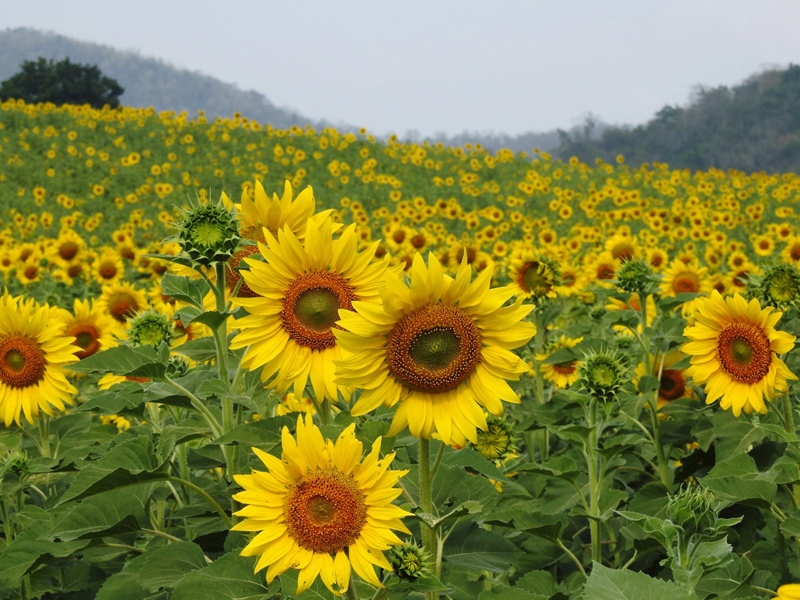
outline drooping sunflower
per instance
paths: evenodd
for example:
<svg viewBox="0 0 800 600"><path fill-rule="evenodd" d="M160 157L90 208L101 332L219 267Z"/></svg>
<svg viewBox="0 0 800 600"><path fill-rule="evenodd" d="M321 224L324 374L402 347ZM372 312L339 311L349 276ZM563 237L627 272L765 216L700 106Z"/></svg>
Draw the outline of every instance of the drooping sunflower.
<svg viewBox="0 0 800 600"><path fill-rule="evenodd" d="M685 329L684 334L690 341L683 345L682 351L691 356L691 365L686 372L698 384L705 383L706 403L710 404L719 399L723 409L732 409L736 417L743 410L748 414L754 411L766 413L764 398L769 400L778 392L787 391L787 380L798 379L778 356L792 350L795 337L774 328L783 313L769 308L762 309L757 299L748 302L739 294L724 298L715 290L710 297L701 299L697 304L693 324Z"/></svg>
<svg viewBox="0 0 800 600"><path fill-rule="evenodd" d="M249 314L235 322L241 332L232 340L231 349L249 347L241 364L248 369L262 368L261 378L283 394L293 385L295 394L301 397L309 378L318 401L337 399L337 386L334 382L336 368L333 362L341 357L341 351L333 334L340 310L351 311L354 300L368 305L378 301L378 289L385 279L387 261L372 262L377 242L362 252L357 251L358 243L354 225L348 226L336 241L332 236L332 224L329 218L321 223L308 218L303 244L290 229L279 230L277 239L265 228L266 244L259 244L259 251L266 261L244 258L250 269L241 271L240 275L256 297L236 297L233 303L245 307ZM338 386L343 395L350 397L347 388Z"/></svg>
<svg viewBox="0 0 800 600"><path fill-rule="evenodd" d="M509 269L509 276L522 298L540 298L544 297L553 298L557 297L556 287L559 283L559 274L557 264L551 259L541 256L535 252L529 250L524 252L518 257L512 260Z"/></svg>
<svg viewBox="0 0 800 600"><path fill-rule="evenodd" d="M340 312L343 331L334 331L347 356L339 363L338 382L364 389L351 411L356 416L370 412L380 405L397 406L388 435L395 435L407 426L413 436L430 439L435 430L445 443L462 445L476 440L476 429L486 429L486 418L483 408L498 416L503 412L502 401L519 402L519 398L505 380L517 380L529 367L511 351L526 343L535 333L534 325L523 320L533 307L519 302L507 307L502 306L515 293L510 286L489 289L494 268L491 264L471 283L472 267L463 259L455 279L447 276L435 255L429 254L428 267L420 255L415 256L411 270L410 286L390 278L381 292L382 303L375 305L356 302L352 313Z"/></svg>
<svg viewBox="0 0 800 600"><path fill-rule="evenodd" d="M253 450L269 471L254 471L249 475L234 475L235 481L245 489L234 495L234 499L246 506L235 514L244 518L232 530L259 532L241 552L243 556L260 556L255 566L256 572L267 566L266 579L269 583L278 575L290 568L299 569L297 595L308 589L318 576L335 595L346 592L349 585L351 568L366 581L377 587L383 587L372 566L393 570L382 552L402 543L392 530L410 533L400 519L410 514L391 503L403 492L394 485L408 471L388 470L394 454L379 459L381 439L376 440L369 455L361 462L363 444L356 439L354 423L343 431L335 442L323 438L311 415L298 418L296 440L285 426L282 433L282 455L280 459L258 449Z"/></svg>
<svg viewBox="0 0 800 600"><path fill-rule="evenodd" d="M13 421L20 425L20 415L24 414L29 424L42 412L51 416L55 414L53 407L63 411L66 403L71 403L73 394L78 392L67 380L62 367L77 360L76 353L81 349L72 344L74 338L63 336L60 332L62 325L54 308L38 305L31 299L14 298L6 292L0 297L0 413L7 428Z"/></svg>

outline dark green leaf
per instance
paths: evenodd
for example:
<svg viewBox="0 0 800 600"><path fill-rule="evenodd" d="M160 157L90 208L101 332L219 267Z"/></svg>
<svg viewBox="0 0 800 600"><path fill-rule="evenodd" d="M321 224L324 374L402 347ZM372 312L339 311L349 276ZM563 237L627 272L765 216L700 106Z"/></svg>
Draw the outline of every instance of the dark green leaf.
<svg viewBox="0 0 800 600"><path fill-rule="evenodd" d="M699 600L694 593L671 582L653 578L645 574L632 571L607 568L597 562L592 565L592 571L585 585L581 599L589 600Z"/></svg>
<svg viewBox="0 0 800 600"><path fill-rule="evenodd" d="M268 590L262 583L264 574L253 574L253 565L256 558L244 558L234 554L226 554L211 564L199 570L188 572L180 581L174 589L172 600L264 600L268 594Z"/></svg>
<svg viewBox="0 0 800 600"><path fill-rule="evenodd" d="M503 572L523 554L519 548L505 537L480 528L476 524L472 523L457 528L448 540L445 550L445 559L449 562L467 568L479 570L486 570L497 573Z"/></svg>
<svg viewBox="0 0 800 600"><path fill-rule="evenodd" d="M203 300L208 291L208 285L203 279L193 280L187 277L170 274L165 274L162 279L161 283L163 294L176 299L199 307L203 307Z"/></svg>
<svg viewBox="0 0 800 600"><path fill-rule="evenodd" d="M70 370L81 373L111 373L122 376L130 376L153 379L163 377L166 370L166 365L158 361L156 350L150 347L144 346L133 348L125 346L118 346L97 353L67 367Z"/></svg>

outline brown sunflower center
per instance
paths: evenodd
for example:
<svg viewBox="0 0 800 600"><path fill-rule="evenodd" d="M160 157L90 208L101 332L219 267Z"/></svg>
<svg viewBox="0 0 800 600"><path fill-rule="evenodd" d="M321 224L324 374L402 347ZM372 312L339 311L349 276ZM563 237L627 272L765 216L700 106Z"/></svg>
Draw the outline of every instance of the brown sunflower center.
<svg viewBox="0 0 800 600"><path fill-rule="evenodd" d="M80 360L94 354L99 350L100 346L99 338L100 334L98 330L94 325L87 323L82 323L74 325L67 330L66 335L76 337L75 344L83 349L75 353Z"/></svg>
<svg viewBox="0 0 800 600"><path fill-rule="evenodd" d="M16 388L25 388L37 383L44 377L46 362L44 353L36 341L21 335L13 334L0 339L0 383Z"/></svg>
<svg viewBox="0 0 800 600"><path fill-rule="evenodd" d="M673 289L676 293L693 292L699 292L699 281L696 275L689 273L682 273L673 279Z"/></svg>
<svg viewBox="0 0 800 600"><path fill-rule="evenodd" d="M663 369L660 381L659 398L670 401L683 397L685 390L685 382L681 370L667 369Z"/></svg>
<svg viewBox="0 0 800 600"><path fill-rule="evenodd" d="M112 263L108 262L104 262L99 266L98 271L100 275L103 279L110 279L114 278L117 274L117 267Z"/></svg>
<svg viewBox="0 0 800 600"><path fill-rule="evenodd" d="M552 367L557 373L564 375L570 375L576 372L577 368L576 363L572 361L568 362L553 364Z"/></svg>
<svg viewBox="0 0 800 600"><path fill-rule="evenodd" d="M225 275L226 287L231 290L235 290L238 283L239 287L237 293L237 297L258 297L259 295L250 288L242 278L240 271L241 260L259 251L257 246L246 246L245 248L233 254L228 261L228 267Z"/></svg>
<svg viewBox="0 0 800 600"><path fill-rule="evenodd" d="M400 319L390 333L386 349L388 365L395 377L411 389L430 392L441 392L451 390L468 378L481 358L482 341L480 333L473 320L466 312L456 306L443 304L429 304Z"/></svg>
<svg viewBox="0 0 800 600"><path fill-rule="evenodd" d="M319 554L334 554L353 544L359 537L366 520L366 507L365 498L352 475L342 473L336 469L318 469L307 474L293 487L289 490L285 506L286 525L290 536L303 548Z"/></svg>
<svg viewBox="0 0 800 600"><path fill-rule="evenodd" d="M110 297L108 302L109 312L113 318L120 322L126 322L127 318L134 316L139 309L138 304L133 296L126 292L117 292Z"/></svg>
<svg viewBox="0 0 800 600"><path fill-rule="evenodd" d="M723 368L733 379L741 383L752 384L761 381L768 373L772 360L772 354L769 340L762 328L757 325L742 323L732 323L725 327L719 335L717 342L717 353Z"/></svg>
<svg viewBox="0 0 800 600"><path fill-rule="evenodd" d="M313 271L299 276L291 283L283 301L284 306L281 316L284 328L293 339L299 344L319 350L336 346L336 340L331 330L339 318L338 313L339 309L352 310L352 302L355 298L353 289L344 277L339 274L326 271Z"/></svg>
<svg viewBox="0 0 800 600"><path fill-rule="evenodd" d="M76 256L79 249L78 245L74 242L66 242L60 246L58 252L59 256L64 260L70 260Z"/></svg>
<svg viewBox="0 0 800 600"><path fill-rule="evenodd" d="M626 261L630 260L633 256L634 252L634 248L629 244L625 243L621 243L613 247L611 252L613 257L620 260Z"/></svg>
<svg viewBox="0 0 800 600"><path fill-rule="evenodd" d="M597 269L597 279L604 280L613 279L615 275L615 270L611 265L605 264L601 264Z"/></svg>
<svg viewBox="0 0 800 600"><path fill-rule="evenodd" d="M31 280L35 279L38 275L39 267L33 265L28 267L24 270L23 274L25 278Z"/></svg>

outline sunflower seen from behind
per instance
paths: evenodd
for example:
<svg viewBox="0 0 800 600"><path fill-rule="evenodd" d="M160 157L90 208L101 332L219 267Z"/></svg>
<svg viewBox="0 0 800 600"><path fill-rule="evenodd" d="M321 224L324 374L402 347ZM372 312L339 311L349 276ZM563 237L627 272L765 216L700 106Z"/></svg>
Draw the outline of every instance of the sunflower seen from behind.
<svg viewBox="0 0 800 600"><path fill-rule="evenodd" d="M354 225L349 226L334 241L331 222L328 218L321 223L308 218L303 243L288 229L279 230L277 238L264 228L267 245L259 243L259 251L264 260L244 258L250 269L239 272L256 297L236 297L234 303L245 308L250 313L235 322L240 332L231 342L231 349L248 347L241 364L251 370L262 368L261 379L284 394L292 385L295 393L301 397L309 378L317 401L336 400L339 392L349 398L349 389L335 385L335 360L341 358L341 351L333 333L341 310L350 311L355 301L367 304L378 302L378 288L386 278L387 260L373 261L377 242L361 252L357 251L358 242Z"/></svg>
<svg viewBox="0 0 800 600"><path fill-rule="evenodd" d="M323 439L310 414L298 419L295 438L285 426L282 432L282 457L278 458L258 449L252 448L269 472L253 470L250 475L235 475L235 481L245 489L234 495L233 499L246 506L234 514L244 518L232 528L238 531L257 532L240 554L244 556L258 556L255 572L267 567L266 578L268 583L290 568L299 569L297 595L308 589L318 576L331 591L338 595L348 590L352 568L363 580L377 587L384 587L375 573L374 566L393 570L382 552L402 543L393 530L410 533L400 519L411 514L392 503L403 491L395 484L408 472L388 469L395 454L380 458L381 437L375 441L369 454L361 461L363 446L355 437L355 424L350 424L335 441Z"/></svg>
<svg viewBox="0 0 800 600"><path fill-rule="evenodd" d="M334 332L347 357L339 363L338 382L364 389L351 411L354 416L366 414L382 404L397 407L387 436L396 435L407 426L413 436L430 439L435 431L446 444L464 445L468 440L475 444L477 429L486 430L486 411L498 416L503 412L502 401L519 403L519 398L506 381L518 379L529 367L512 350L528 342L535 333L534 325L523 320L533 307L518 302L510 306L503 306L514 293L511 287L489 288L494 268L492 263L471 281L472 267L463 259L455 278L446 275L440 261L429 253L428 266L418 253L411 267L410 285L398 279L388 279L381 291L382 304L353 303L354 312L341 312L340 330Z"/></svg>
<svg viewBox="0 0 800 600"><path fill-rule="evenodd" d="M0 298L0 414L7 428L13 421L20 425L21 414L30 423L42 413L55 416L54 408L62 412L66 404L71 403L76 390L66 379L63 366L75 362L79 347L73 345L74 337L67 337L61 333L63 326L56 309L49 306L39 306L31 299L25 300L11 296L6 292Z"/></svg>
<svg viewBox="0 0 800 600"><path fill-rule="evenodd" d="M710 404L719 399L723 409L731 409L736 417L743 411L749 414L753 412L766 413L765 400L788 390L787 381L798 379L778 356L789 352L794 346L795 336L774 329L782 313L771 308L762 308L755 298L748 303L740 294L724 298L715 290L710 297L697 300L693 324L684 330L684 335L690 340L682 346L682 351L691 357L691 364L686 373L697 384L705 384L706 403Z"/></svg>

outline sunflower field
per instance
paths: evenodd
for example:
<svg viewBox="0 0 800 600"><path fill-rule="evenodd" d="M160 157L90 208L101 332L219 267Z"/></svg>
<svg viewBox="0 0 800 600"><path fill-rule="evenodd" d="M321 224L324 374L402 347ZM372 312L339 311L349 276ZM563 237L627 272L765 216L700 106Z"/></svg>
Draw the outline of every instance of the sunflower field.
<svg viewBox="0 0 800 600"><path fill-rule="evenodd" d="M239 116L215 120L147 109L38 105L9 100L0 109L0 599L183 600L308 598L534 600L787 600L800 598L800 439L797 435L800 315L800 179L795 174L671 170L668 165L561 161L535 150L531 155L378 140L364 132L276 130Z"/></svg>

